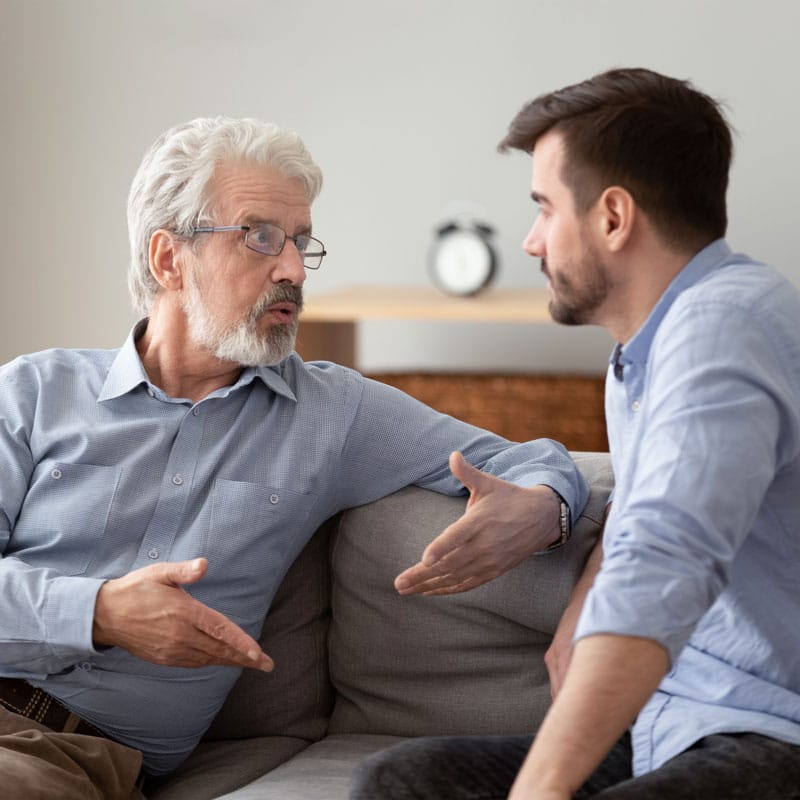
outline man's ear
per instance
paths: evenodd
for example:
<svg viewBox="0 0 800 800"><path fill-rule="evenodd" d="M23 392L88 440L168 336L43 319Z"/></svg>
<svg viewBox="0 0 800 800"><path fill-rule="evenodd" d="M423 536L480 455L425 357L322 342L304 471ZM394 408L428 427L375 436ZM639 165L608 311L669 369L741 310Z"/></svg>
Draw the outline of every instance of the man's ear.
<svg viewBox="0 0 800 800"><path fill-rule="evenodd" d="M181 256L182 243L178 241L172 233L163 229L158 229L152 234L149 245L149 263L151 273L162 288L169 290L176 290L183 287L183 260Z"/></svg>
<svg viewBox="0 0 800 800"><path fill-rule="evenodd" d="M630 192L620 186L611 186L604 190L597 202L595 207L598 214L598 223L600 227L600 234L603 239L608 250L615 253L621 251L629 241L632 235L637 212L637 206Z"/></svg>

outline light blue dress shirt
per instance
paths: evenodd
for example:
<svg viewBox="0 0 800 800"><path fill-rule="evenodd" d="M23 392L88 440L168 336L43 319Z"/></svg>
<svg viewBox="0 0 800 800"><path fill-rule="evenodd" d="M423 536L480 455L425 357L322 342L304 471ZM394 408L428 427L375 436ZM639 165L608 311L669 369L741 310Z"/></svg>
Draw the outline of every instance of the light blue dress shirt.
<svg viewBox="0 0 800 800"><path fill-rule="evenodd" d="M606 409L616 488L604 538L604 562L580 619L576 638L605 632L649 638L662 642L670 655L671 669L633 727L634 774L653 770L707 734L749 731L800 744L800 356L800 297L791 284L772 269L731 251L721 239L701 251L676 277L639 331L619 352L620 378L615 376L613 359L606 382Z"/></svg>
<svg viewBox="0 0 800 800"><path fill-rule="evenodd" d="M436 412L395 389L330 363L308 363L293 355L275 368L245 369L235 385L219 389L198 403L169 397L149 382L135 349L134 331L120 351L53 350L16 359L0 370L0 675L22 677L63 700L69 707L122 742L143 751L147 771L157 774L173 770L193 748L218 710L240 671L229 667L186 669L152 665L116 647L99 651L92 646L94 598L103 581L158 562L208 557L209 573L188 591L257 636L278 584L318 525L341 509L367 503L411 483L453 495L465 491L448 469L448 453L459 448L471 464L521 485L547 484L563 496L577 516L587 500L587 486L562 446L545 439L517 445Z"/></svg>

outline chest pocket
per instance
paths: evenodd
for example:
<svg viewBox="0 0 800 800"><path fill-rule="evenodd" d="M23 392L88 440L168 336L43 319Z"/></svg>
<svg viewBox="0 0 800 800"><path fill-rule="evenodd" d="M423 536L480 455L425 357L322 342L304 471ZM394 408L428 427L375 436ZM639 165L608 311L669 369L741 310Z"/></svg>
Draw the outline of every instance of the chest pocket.
<svg viewBox="0 0 800 800"><path fill-rule="evenodd" d="M206 576L196 584L186 588L197 599L242 624L256 624L263 618L268 602L285 570L287 554L299 538L306 539L311 535L308 518L317 500L317 495L294 492L281 487L228 480L217 479L213 490L209 523L199 555L205 556L210 564Z"/></svg>
<svg viewBox="0 0 800 800"><path fill-rule="evenodd" d="M67 463L50 461L40 463L34 473L29 490L14 527L6 554L17 556L31 566L50 567L62 575L73 576L83 574L93 557L105 533L121 471L118 467Z"/></svg>

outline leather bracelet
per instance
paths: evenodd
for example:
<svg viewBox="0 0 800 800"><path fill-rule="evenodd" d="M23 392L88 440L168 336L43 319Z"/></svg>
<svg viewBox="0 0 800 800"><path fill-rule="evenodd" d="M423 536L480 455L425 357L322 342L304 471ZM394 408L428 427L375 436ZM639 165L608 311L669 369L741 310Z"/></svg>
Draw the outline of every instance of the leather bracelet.
<svg viewBox="0 0 800 800"><path fill-rule="evenodd" d="M555 493L560 505L559 516L560 534L559 538L543 550L537 552L541 553L548 553L560 548L568 542L571 536L571 512L569 506L561 495L552 487L548 487Z"/></svg>

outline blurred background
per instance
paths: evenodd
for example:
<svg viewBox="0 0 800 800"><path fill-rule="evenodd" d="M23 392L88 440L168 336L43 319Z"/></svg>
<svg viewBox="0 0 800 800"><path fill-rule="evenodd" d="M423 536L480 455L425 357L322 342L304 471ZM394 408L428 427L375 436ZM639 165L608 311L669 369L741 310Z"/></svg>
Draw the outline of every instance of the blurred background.
<svg viewBox="0 0 800 800"><path fill-rule="evenodd" d="M519 247L535 215L529 196L530 160L522 154L498 155L495 149L513 115L530 98L614 66L645 66L693 81L703 90L725 102L737 136L730 194L730 243L773 263L800 285L800 264L791 249L796 228L800 116L795 99L800 5L792 0L745 3L728 0L491 0L292 0L0 0L0 88L3 146L0 150L2 250L0 297L0 360L51 346L118 347L134 321L125 284L128 254L125 207L129 183L146 147L164 128L198 115L256 116L300 132L325 174L325 185L313 211L315 231L331 254L306 284L308 295L355 284L427 285L426 255L435 230L454 206L473 206L495 230L501 264L496 286L507 288L544 286L538 267ZM490 325L376 321L364 324L358 361L366 372L447 371L601 375L612 343L604 331L541 325Z"/></svg>

